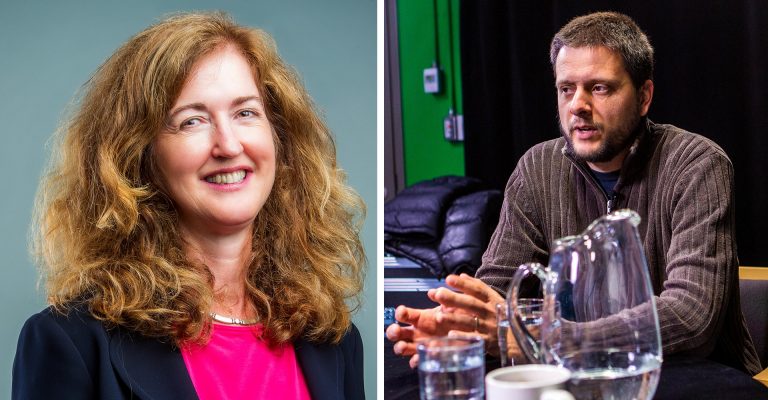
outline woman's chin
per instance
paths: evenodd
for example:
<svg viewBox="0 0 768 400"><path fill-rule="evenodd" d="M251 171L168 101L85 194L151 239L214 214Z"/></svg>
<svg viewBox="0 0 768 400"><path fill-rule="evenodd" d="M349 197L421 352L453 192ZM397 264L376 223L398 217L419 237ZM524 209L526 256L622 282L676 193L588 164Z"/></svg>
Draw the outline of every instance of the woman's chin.
<svg viewBox="0 0 768 400"><path fill-rule="evenodd" d="M243 230L251 229L255 219L256 213L237 214L227 213L228 214L209 215L203 218L198 217L187 221L183 218L180 223L183 230L188 234L193 234L198 233L206 235L214 234L215 235L228 235L236 233Z"/></svg>

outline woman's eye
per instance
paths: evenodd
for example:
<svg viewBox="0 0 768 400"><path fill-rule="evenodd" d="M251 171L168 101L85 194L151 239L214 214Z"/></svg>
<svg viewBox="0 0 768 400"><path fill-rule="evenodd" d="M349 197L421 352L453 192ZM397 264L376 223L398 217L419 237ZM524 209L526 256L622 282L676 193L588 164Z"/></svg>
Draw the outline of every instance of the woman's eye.
<svg viewBox="0 0 768 400"><path fill-rule="evenodd" d="M255 117L257 114L252 110L242 110L237 114L241 117L249 118L251 117Z"/></svg>
<svg viewBox="0 0 768 400"><path fill-rule="evenodd" d="M196 118L190 118L183 121L180 125L181 128L187 128L199 126L202 122L200 118L194 117Z"/></svg>

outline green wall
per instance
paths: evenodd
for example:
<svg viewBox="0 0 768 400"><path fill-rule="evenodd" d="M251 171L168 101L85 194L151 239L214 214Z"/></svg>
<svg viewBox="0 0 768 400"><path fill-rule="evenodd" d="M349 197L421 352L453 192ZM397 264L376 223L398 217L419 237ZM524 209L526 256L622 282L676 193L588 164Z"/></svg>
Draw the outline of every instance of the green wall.
<svg viewBox="0 0 768 400"><path fill-rule="evenodd" d="M403 136L403 154L406 186L442 175L464 175L464 161L463 144L445 140L443 134L443 120L451 107L451 97L455 94L456 104L455 113L462 113L459 26L459 0L404 0L397 2L398 37L401 89ZM437 28L439 47L437 54L442 72L441 79L441 92L437 94L423 93L423 70L431 66L435 57L435 28ZM435 21L433 4L437 5L437 27ZM449 83L451 75L454 79L455 87Z"/></svg>
<svg viewBox="0 0 768 400"><path fill-rule="evenodd" d="M240 23L261 28L273 35L285 60L296 68L336 137L340 165L347 171L350 183L362 196L368 206L362 237L371 264L365 285L365 303L354 319L362 334L365 352L365 386L367 399L376 399L377 341L379 314L376 304L376 143L376 77L377 61L376 0L327 0L259 1L237 0L218 2L175 0L93 1L0 1L0 133L3 138L0 161L4 175L4 188L0 201L0 247L2 274L0 283L0 399L10 398L11 368L19 332L25 319L45 307L45 294L37 286L37 272L27 254L27 234L33 200L39 177L50 150L45 145L76 91L111 53L131 36L169 12L218 9L228 12Z"/></svg>

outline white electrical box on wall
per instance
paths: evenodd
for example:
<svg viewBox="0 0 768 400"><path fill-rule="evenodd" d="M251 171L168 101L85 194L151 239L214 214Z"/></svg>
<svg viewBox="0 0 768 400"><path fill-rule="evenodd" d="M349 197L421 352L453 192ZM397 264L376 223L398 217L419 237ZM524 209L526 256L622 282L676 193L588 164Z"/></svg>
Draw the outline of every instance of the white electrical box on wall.
<svg viewBox="0 0 768 400"><path fill-rule="evenodd" d="M463 115L454 114L452 108L444 119L443 123L444 131L444 138L449 141L453 142L457 142L464 141Z"/></svg>
<svg viewBox="0 0 768 400"><path fill-rule="evenodd" d="M456 127L454 115L452 111L444 118L443 124L444 130L444 138L449 141L454 141L456 136Z"/></svg>
<svg viewBox="0 0 768 400"><path fill-rule="evenodd" d="M464 141L463 115L459 114L455 116L455 135L456 141Z"/></svg>
<svg viewBox="0 0 768 400"><path fill-rule="evenodd" d="M429 68L424 69L423 75L424 89L424 93L439 93L440 89L439 78L439 72L438 67L434 66Z"/></svg>

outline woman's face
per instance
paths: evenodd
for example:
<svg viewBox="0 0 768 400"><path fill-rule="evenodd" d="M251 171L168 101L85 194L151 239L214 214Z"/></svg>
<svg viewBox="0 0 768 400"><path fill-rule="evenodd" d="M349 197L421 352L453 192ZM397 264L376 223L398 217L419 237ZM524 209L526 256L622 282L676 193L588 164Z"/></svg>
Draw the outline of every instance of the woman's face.
<svg viewBox="0 0 768 400"><path fill-rule="evenodd" d="M263 99L257 87L249 63L233 48L228 46L217 50L196 62L167 118L169 129L164 129L155 139L155 156L169 193L179 212L181 226L189 231L226 233L249 227L266 201L274 183L276 163L272 127L266 116Z"/></svg>

